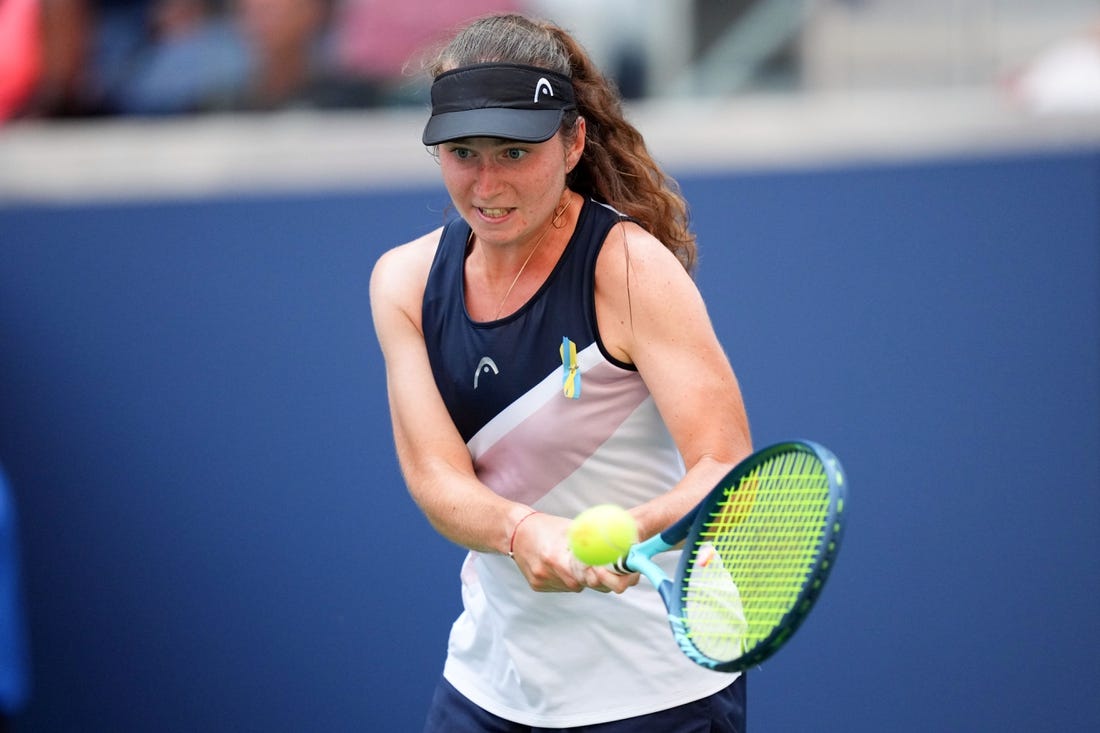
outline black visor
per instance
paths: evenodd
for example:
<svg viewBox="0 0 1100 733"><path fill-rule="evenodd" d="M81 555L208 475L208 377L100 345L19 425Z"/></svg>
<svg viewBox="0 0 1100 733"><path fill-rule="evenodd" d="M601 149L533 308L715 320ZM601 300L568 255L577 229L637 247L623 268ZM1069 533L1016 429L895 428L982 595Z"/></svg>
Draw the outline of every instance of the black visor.
<svg viewBox="0 0 1100 733"><path fill-rule="evenodd" d="M464 67L443 73L434 80L431 89L432 112L423 134L423 144L430 146L453 140L472 137L491 137L528 142L542 142L552 137L559 129L564 111L576 108L573 87L568 77L546 69L506 63L490 63Z"/></svg>

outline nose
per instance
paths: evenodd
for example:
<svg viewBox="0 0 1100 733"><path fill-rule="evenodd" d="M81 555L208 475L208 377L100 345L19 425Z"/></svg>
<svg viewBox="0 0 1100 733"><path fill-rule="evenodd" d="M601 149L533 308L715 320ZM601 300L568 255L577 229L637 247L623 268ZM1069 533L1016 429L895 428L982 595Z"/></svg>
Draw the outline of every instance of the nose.
<svg viewBox="0 0 1100 733"><path fill-rule="evenodd" d="M473 189L474 194L480 199L489 199L502 188L502 183L499 166L492 160L483 157L479 161L475 174Z"/></svg>

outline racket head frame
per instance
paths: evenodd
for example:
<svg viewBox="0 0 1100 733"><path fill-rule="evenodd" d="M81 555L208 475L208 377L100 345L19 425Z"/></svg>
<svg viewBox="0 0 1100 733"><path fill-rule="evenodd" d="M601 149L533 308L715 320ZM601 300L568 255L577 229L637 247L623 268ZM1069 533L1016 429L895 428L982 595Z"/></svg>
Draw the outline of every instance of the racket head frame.
<svg viewBox="0 0 1100 733"><path fill-rule="evenodd" d="M834 565L844 531L843 511L847 490L847 481L839 460L824 446L808 440L795 440L775 444L755 452L731 470L691 513L664 532L649 541L650 547L639 547L639 553L628 557L627 564L641 571L653 582L645 566L652 561L643 558L662 548L669 549L686 539L674 581L667 578L659 585L655 582L668 609L670 624L677 642L687 656L704 667L723 672L741 671L760 664L781 648L800 626L816 602ZM737 489L743 479L764 463L781 454L793 452L813 454L823 467L829 494L821 531L811 566L794 603L766 637L733 660L716 660L700 651L691 640L685 613L686 584L697 546L713 515L721 506L728 492Z"/></svg>

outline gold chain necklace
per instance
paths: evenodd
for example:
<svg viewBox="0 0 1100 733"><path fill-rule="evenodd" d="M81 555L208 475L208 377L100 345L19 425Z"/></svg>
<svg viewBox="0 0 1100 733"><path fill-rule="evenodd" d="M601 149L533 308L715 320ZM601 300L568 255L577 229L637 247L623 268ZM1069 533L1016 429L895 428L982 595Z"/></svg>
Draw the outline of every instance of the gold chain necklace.
<svg viewBox="0 0 1100 733"><path fill-rule="evenodd" d="M560 222L571 203L569 196L568 189L564 193L565 202L556 210L555 215L549 225L545 228L521 266L507 290L498 307L494 316L493 320L498 320L510 295L531 259L547 235L551 228L561 228Z"/></svg>

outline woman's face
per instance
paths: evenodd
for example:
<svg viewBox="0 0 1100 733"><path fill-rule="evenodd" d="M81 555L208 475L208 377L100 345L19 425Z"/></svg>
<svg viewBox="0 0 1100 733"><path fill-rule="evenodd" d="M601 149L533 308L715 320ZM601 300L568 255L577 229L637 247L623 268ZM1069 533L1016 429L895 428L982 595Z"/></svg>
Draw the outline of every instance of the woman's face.
<svg viewBox="0 0 1100 733"><path fill-rule="evenodd" d="M560 134L543 143L525 143L494 138L477 137L444 143L437 146L444 183L459 213L470 225L476 237L483 243L503 245L524 242L541 234L561 200L567 174L579 159L583 144L583 129L574 144L567 146Z"/></svg>

